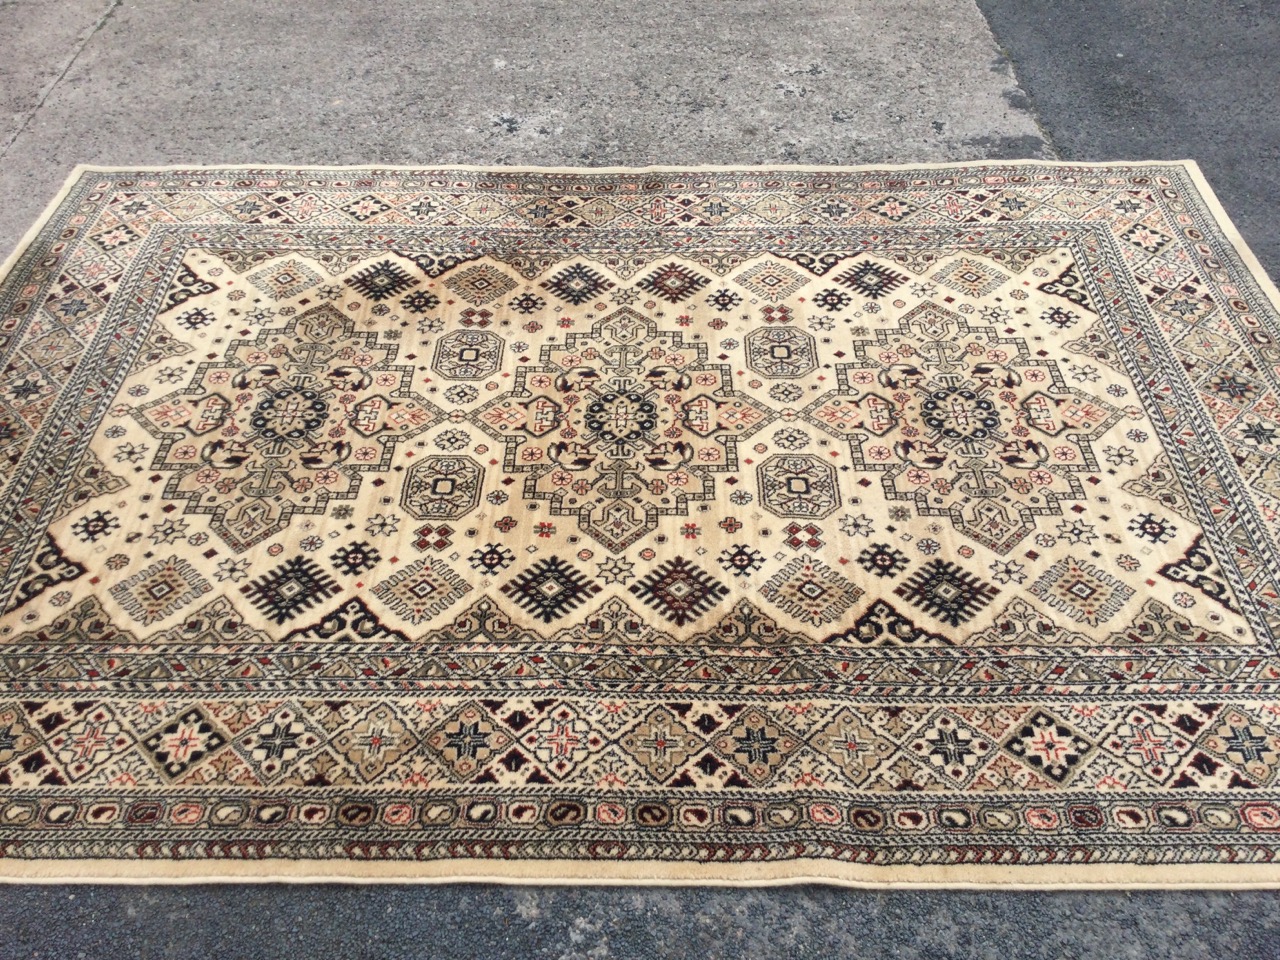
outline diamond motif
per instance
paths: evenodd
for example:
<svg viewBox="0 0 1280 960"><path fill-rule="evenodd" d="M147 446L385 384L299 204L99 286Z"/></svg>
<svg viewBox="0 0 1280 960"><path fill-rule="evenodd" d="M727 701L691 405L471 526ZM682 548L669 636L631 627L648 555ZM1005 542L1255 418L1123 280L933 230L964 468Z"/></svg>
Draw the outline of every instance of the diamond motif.
<svg viewBox="0 0 1280 960"><path fill-rule="evenodd" d="M656 782L662 783L666 781L702 748L703 739L686 727L672 711L664 707L656 707L645 716L638 725L623 736L621 743L630 755L636 759Z"/></svg>
<svg viewBox="0 0 1280 960"><path fill-rule="evenodd" d="M512 737L497 726L480 705L468 704L459 709L445 721L438 723L424 740L445 762L450 773L460 781L469 780L491 759L511 745Z"/></svg>
<svg viewBox="0 0 1280 960"><path fill-rule="evenodd" d="M598 298L602 294L616 285L594 269L579 263L561 271L548 280L543 282L541 286L563 300L576 306Z"/></svg>
<svg viewBox="0 0 1280 960"><path fill-rule="evenodd" d="M933 274L933 279L955 290L974 298L979 298L991 293L1001 286L1009 278L1007 274L986 263L969 258L961 258L949 266Z"/></svg>
<svg viewBox="0 0 1280 960"><path fill-rule="evenodd" d="M1091 564L1068 557L1056 563L1039 578L1029 589L1032 594L1047 602L1049 606L1065 613L1076 621L1096 626L1112 618L1134 594L1133 589Z"/></svg>
<svg viewBox="0 0 1280 960"><path fill-rule="evenodd" d="M868 209L882 217L895 223L902 222L921 209L909 200L892 196L888 196L870 205Z"/></svg>
<svg viewBox="0 0 1280 960"><path fill-rule="evenodd" d="M994 745L984 736L945 711L936 716L908 746L907 752L924 760L929 768L941 773L956 784L967 783L991 754Z"/></svg>
<svg viewBox="0 0 1280 960"><path fill-rule="evenodd" d="M760 594L797 619L814 626L836 622L864 592L831 567L811 556L805 555L795 559L766 582L760 590Z"/></svg>
<svg viewBox="0 0 1280 960"><path fill-rule="evenodd" d="M759 709L749 708L735 718L734 722L721 732L713 742L722 755L736 763L756 783L768 782L776 769L801 746L799 739L787 729Z"/></svg>
<svg viewBox="0 0 1280 960"><path fill-rule="evenodd" d="M456 574L442 561L430 558L421 558L373 587L373 594L404 619L416 625L431 619L446 609L472 589L471 585Z"/></svg>
<svg viewBox="0 0 1280 960"><path fill-rule="evenodd" d="M895 745L872 728L861 714L844 708L810 739L815 749L829 757L845 775L851 784L860 785L869 779L872 775L894 751Z"/></svg>
<svg viewBox="0 0 1280 960"><path fill-rule="evenodd" d="M682 558L676 557L630 586L630 591L675 625L683 626L695 620L728 594L728 589L704 571Z"/></svg>
<svg viewBox="0 0 1280 960"><path fill-rule="evenodd" d="M132 618L144 624L150 624L165 618L197 598L211 591L212 587L189 562L175 555L153 564L141 572L110 588L110 594Z"/></svg>
<svg viewBox="0 0 1280 960"><path fill-rule="evenodd" d="M868 260L864 260L848 270L834 277L835 281L849 287L864 296L877 300L888 295L907 281L908 277Z"/></svg>
<svg viewBox="0 0 1280 960"><path fill-rule="evenodd" d="M62 729L48 739L48 745L66 773L67 779L74 782L84 778L100 767L109 759L132 745L134 737L126 731L113 711L105 705L97 705L76 722Z"/></svg>
<svg viewBox="0 0 1280 960"><path fill-rule="evenodd" d="M1172 778L1178 764L1192 748L1192 743L1184 734L1162 722L1143 710L1130 711L1101 742L1108 751L1125 760L1157 783L1164 783Z"/></svg>
<svg viewBox="0 0 1280 960"><path fill-rule="evenodd" d="M324 741L322 734L311 726L293 706L285 706L238 738L234 744L235 749L248 763L262 782L269 783L277 781L305 755L317 749Z"/></svg>
<svg viewBox="0 0 1280 960"><path fill-rule="evenodd" d="M952 563L944 560L933 560L917 571L905 582L895 589L895 593L936 618L952 626L957 626L971 619L997 595L999 589Z"/></svg>
<svg viewBox="0 0 1280 960"><path fill-rule="evenodd" d="M1044 712L1037 711L1016 728L1014 734L1003 744L1006 750L1036 770L1060 784L1065 784L1072 778L1093 748L1092 744L1069 726Z"/></svg>
<svg viewBox="0 0 1280 960"><path fill-rule="evenodd" d="M679 264L672 262L651 273L636 285L640 288L671 303L677 303L692 296L709 283L709 279Z"/></svg>
<svg viewBox="0 0 1280 960"><path fill-rule="evenodd" d="M379 705L334 735L331 742L336 750L351 763L358 774L367 782L375 781L395 762L410 754L417 744L417 738L411 730L388 705Z"/></svg>
<svg viewBox="0 0 1280 960"><path fill-rule="evenodd" d="M163 773L171 779L178 779L203 760L216 752L228 742L226 736L200 708L193 707L147 736L142 743Z"/></svg>
<svg viewBox="0 0 1280 960"><path fill-rule="evenodd" d="M282 624L339 592L341 588L311 559L298 555L282 564L269 573L241 587L241 592L274 623Z"/></svg>
<svg viewBox="0 0 1280 960"><path fill-rule="evenodd" d="M766 261L745 271L734 278L736 282L756 296L773 303L778 302L792 295L807 283L807 279L802 273L771 261Z"/></svg>
<svg viewBox="0 0 1280 960"><path fill-rule="evenodd" d="M492 302L514 289L518 285L506 273L486 264L471 267L459 273L454 273L444 281L446 286L467 301L477 306Z"/></svg>
<svg viewBox="0 0 1280 960"><path fill-rule="evenodd" d="M254 273L248 275L247 279L266 295L275 300L284 300L294 297L322 280L320 275L296 259L289 260L272 264Z"/></svg>
<svg viewBox="0 0 1280 960"><path fill-rule="evenodd" d="M570 706L561 704L551 710L535 725L522 734L520 741L543 765L546 770L559 779L569 776L592 752L603 745L603 740L581 716Z"/></svg>
<svg viewBox="0 0 1280 960"><path fill-rule="evenodd" d="M568 564L556 557L541 559L531 568L521 573L502 586L502 592L513 599L522 608L544 623L550 623L581 605L584 601L600 592L602 588Z"/></svg>
<svg viewBox="0 0 1280 960"><path fill-rule="evenodd" d="M421 282L389 259L368 267L347 279L347 284L370 299L379 302L398 295Z"/></svg>

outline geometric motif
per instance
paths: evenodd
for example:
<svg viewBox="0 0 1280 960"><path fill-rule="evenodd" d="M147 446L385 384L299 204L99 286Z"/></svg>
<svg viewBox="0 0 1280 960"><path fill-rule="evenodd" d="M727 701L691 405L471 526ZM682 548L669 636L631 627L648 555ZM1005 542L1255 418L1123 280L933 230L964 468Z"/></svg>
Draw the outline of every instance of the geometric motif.
<svg viewBox="0 0 1280 960"><path fill-rule="evenodd" d="M98 705L73 724L61 729L48 740L48 746L71 782L80 780L101 766L107 759L131 746L134 740L111 709L104 705Z"/></svg>
<svg viewBox="0 0 1280 960"><path fill-rule="evenodd" d="M646 715L640 723L629 731L622 739L621 744L641 765L644 770L658 783L664 783L700 749L702 741L698 735L684 726L677 716L667 708L659 706Z"/></svg>
<svg viewBox="0 0 1280 960"><path fill-rule="evenodd" d="M909 749L911 753L922 758L930 768L942 773L951 781L958 784L967 783L993 749L990 741L978 731L949 714L944 712L935 717L911 743Z"/></svg>
<svg viewBox="0 0 1280 960"><path fill-rule="evenodd" d="M1143 709L1134 709L1129 712L1101 742L1105 748L1134 766L1156 783L1165 783L1174 776L1178 764L1192 748L1192 743L1184 733L1167 725Z"/></svg>
<svg viewBox="0 0 1280 960"><path fill-rule="evenodd" d="M873 543L857 557L857 562L869 573L881 578L895 576L906 569L909 564L908 558L900 551L885 543Z"/></svg>
<svg viewBox="0 0 1280 960"><path fill-rule="evenodd" d="M755 295L773 303L780 302L800 289L805 284L805 277L793 270L775 262L766 261L753 267L734 278L736 283Z"/></svg>
<svg viewBox="0 0 1280 960"><path fill-rule="evenodd" d="M1077 621L1096 626L1112 617L1134 593L1133 589L1091 564L1068 557L1058 562L1029 587L1029 592L1047 602L1051 608L1060 610Z"/></svg>
<svg viewBox="0 0 1280 960"><path fill-rule="evenodd" d="M283 624L341 591L341 587L310 558L298 556L287 561L268 573L240 587L240 592L271 621L277 624Z"/></svg>
<svg viewBox="0 0 1280 960"><path fill-rule="evenodd" d="M420 282L401 267L389 260L384 260L355 274L347 279L347 284L366 297L377 302L388 299L404 292Z"/></svg>
<svg viewBox="0 0 1280 960"><path fill-rule="evenodd" d="M72 529L76 536L86 542L95 542L115 529L119 529L120 523L110 512L96 511L83 517L73 525Z"/></svg>
<svg viewBox="0 0 1280 960"><path fill-rule="evenodd" d="M216 291L218 287L205 278L200 277L187 263L180 267L169 288L163 296L162 301L161 313L167 312L197 297ZM106 244L102 235L93 238L105 251L123 245L136 236L128 227L110 232L116 239L116 243Z"/></svg>
<svg viewBox="0 0 1280 960"><path fill-rule="evenodd" d="M1228 610L1238 609L1232 597L1229 585L1223 580L1212 555L1204 548L1202 535L1197 534L1181 558L1172 561L1158 568L1157 574L1170 580L1187 585L1219 603Z"/></svg>
<svg viewBox="0 0 1280 960"><path fill-rule="evenodd" d="M381 559L381 554L367 542L362 541L349 544L331 555L330 559L340 572L350 575L357 575L376 566Z"/></svg>
<svg viewBox="0 0 1280 960"><path fill-rule="evenodd" d="M980 298L992 292L1009 279L1009 275L992 266L970 258L961 258L948 267L933 274L933 279L951 288L974 298Z"/></svg>
<svg viewBox="0 0 1280 960"><path fill-rule="evenodd" d="M67 557L62 551L53 537L46 533L42 543L38 545L21 580L17 584L7 610L16 610L49 589L77 580L87 573L87 568L80 563Z"/></svg>
<svg viewBox="0 0 1280 960"><path fill-rule="evenodd" d="M880 765L893 753L895 748L893 742L878 734L862 717L846 709L840 711L826 726L810 739L814 747L836 763L851 783L863 784Z"/></svg>
<svg viewBox="0 0 1280 960"><path fill-rule="evenodd" d="M758 475L761 503L778 516L818 519L828 516L836 510L840 501L835 468L814 455L779 455L770 458L759 466Z"/></svg>
<svg viewBox="0 0 1280 960"><path fill-rule="evenodd" d="M853 624L850 628L832 639L849 640L864 644L911 644L920 643L924 645L947 644L952 642L945 637L922 628L904 616L885 600L877 599Z"/></svg>
<svg viewBox="0 0 1280 960"><path fill-rule="evenodd" d="M1177 531L1177 527L1149 513L1144 513L1130 522L1128 528L1129 532L1137 534L1153 543L1159 544L1171 539Z"/></svg>
<svg viewBox="0 0 1280 960"><path fill-rule="evenodd" d="M25 755L40 742L24 718L24 711L15 704L0 704L0 768L7 764L16 757Z"/></svg>
<svg viewBox="0 0 1280 960"><path fill-rule="evenodd" d="M813 371L817 365L817 351L813 338L804 332L791 327L774 328L762 327L754 330L746 336L747 362L751 369L766 377L782 379L789 379L803 376Z"/></svg>
<svg viewBox="0 0 1280 960"><path fill-rule="evenodd" d="M474 459L464 456L429 456L415 463L406 474L401 502L406 511L418 519L459 519L472 511L480 502L484 470Z"/></svg>
<svg viewBox="0 0 1280 960"><path fill-rule="evenodd" d="M247 279L272 300L287 300L296 296L321 281L321 276L294 258L286 261L274 263L254 273L248 275Z"/></svg>
<svg viewBox="0 0 1280 960"><path fill-rule="evenodd" d="M517 286L516 282L503 272L486 264L469 268L459 273L452 274L445 282L446 286L472 304L478 305L490 302L497 299Z"/></svg>
<svg viewBox="0 0 1280 960"><path fill-rule="evenodd" d="M457 532L447 524L436 526L426 524L415 531L416 538L413 542L414 547L420 550L429 550L442 551L453 544L450 538Z"/></svg>
<svg viewBox="0 0 1280 960"><path fill-rule="evenodd" d="M542 763L544 769L558 779L564 779L593 751L603 746L603 739L593 729L591 725L578 716L570 706L562 704L550 711L534 726L526 731L520 742Z"/></svg>
<svg viewBox="0 0 1280 960"><path fill-rule="evenodd" d="M142 740L142 744L154 759L161 770L171 779L178 779L188 770L210 755L217 751L228 742L226 737L199 707L193 707Z"/></svg>
<svg viewBox="0 0 1280 960"><path fill-rule="evenodd" d="M278 780L304 755L318 748L325 739L293 706L284 706L267 719L251 727L234 742L234 747L249 764L258 780L268 784Z"/></svg>
<svg viewBox="0 0 1280 960"><path fill-rule="evenodd" d="M709 278L696 273L673 261L647 276L636 285L642 289L672 303L677 303L691 296L710 282Z"/></svg>
<svg viewBox="0 0 1280 960"><path fill-rule="evenodd" d="M856 292L873 300L877 300L889 294L906 282L908 277L868 260L863 261L841 274L834 277L835 281L850 287Z"/></svg>
<svg viewBox="0 0 1280 960"><path fill-rule="evenodd" d="M738 544L729 549L724 550L719 559L720 566L737 577L745 577L750 575L761 568L765 562L765 558L762 554L743 544Z"/></svg>
<svg viewBox="0 0 1280 960"><path fill-rule="evenodd" d="M339 754L349 760L365 782L373 781L383 774L389 766L410 753L418 741L409 727L387 705L380 705L333 736L332 743Z"/></svg>
<svg viewBox="0 0 1280 960"><path fill-rule="evenodd" d="M1084 287L1082 278L1078 274L1074 263L1069 263L1057 277L1038 285L1037 290L1064 298L1076 305L1084 308L1092 312L1096 312L1091 305Z"/></svg>
<svg viewBox="0 0 1280 960"><path fill-rule="evenodd" d="M503 341L498 335L487 332L460 330L439 339L431 367L446 378L454 380L477 380L491 375L496 372L501 361Z"/></svg>
<svg viewBox="0 0 1280 960"><path fill-rule="evenodd" d="M799 739L772 717L757 709L749 709L739 715L714 741L716 748L728 759L735 762L754 783L762 784L770 780L777 769L800 745Z"/></svg>
<svg viewBox="0 0 1280 960"><path fill-rule="evenodd" d="M540 285L571 305L577 306L596 298L616 285L598 272L582 264L576 264L561 271Z"/></svg>
<svg viewBox="0 0 1280 960"><path fill-rule="evenodd" d="M728 594L728 590L705 572L682 558L676 557L629 587L630 591L675 625L682 626L695 620Z"/></svg>
<svg viewBox="0 0 1280 960"><path fill-rule="evenodd" d="M808 555L793 560L760 588L760 594L797 619L815 626L836 621L864 592L832 568Z"/></svg>
<svg viewBox="0 0 1280 960"><path fill-rule="evenodd" d="M234 551L241 552L284 528L295 514L325 514L331 500L354 500L361 486L360 472L387 470L398 441L407 440L439 420L439 410L408 390L413 368L392 366L398 348L377 342L377 333L355 333L353 323L333 307L322 305L303 313L283 327L265 330L253 340L230 340L221 355L196 367L188 386L136 409L138 423L160 442L150 468L170 475L162 496L187 501L186 513L210 515L210 526Z"/></svg>
<svg viewBox="0 0 1280 960"><path fill-rule="evenodd" d="M549 623L569 613L601 590L600 586L590 581L580 572L555 556L541 560L534 566L502 586L502 592L510 597L522 608L544 623Z"/></svg>
<svg viewBox="0 0 1280 960"><path fill-rule="evenodd" d="M407 621L416 625L434 617L472 589L471 585L457 575L440 561L424 558L411 564L375 586L372 593Z"/></svg>
<svg viewBox="0 0 1280 960"><path fill-rule="evenodd" d="M789 547L795 550L806 548L810 550L816 550L825 545L820 538L822 534L822 529L813 524L807 524L802 527L796 523L791 523L781 531L787 536L783 542Z"/></svg>
<svg viewBox="0 0 1280 960"><path fill-rule="evenodd" d="M1202 746L1221 755L1230 762L1238 766L1255 781L1261 783L1272 780L1280 760L1280 736L1240 709L1229 706L1226 711L1214 720L1209 736L1201 741Z"/></svg>
<svg viewBox="0 0 1280 960"><path fill-rule="evenodd" d="M1019 726L1013 736L1005 742L1004 748L1041 773L1061 784L1067 783L1092 749L1092 744L1065 724L1044 712L1037 711Z"/></svg>
<svg viewBox="0 0 1280 960"><path fill-rule="evenodd" d="M477 705L466 705L450 718L441 723L426 737L425 742L446 762L449 773L461 781L469 780L489 759L504 750L511 742L511 736L490 720L485 710Z"/></svg>
<svg viewBox="0 0 1280 960"><path fill-rule="evenodd" d="M200 596L210 592L212 588L199 574L189 562L175 555L156 563L110 588L110 594L131 617L145 625L164 619Z"/></svg>
<svg viewBox="0 0 1280 960"><path fill-rule="evenodd" d="M954 627L971 619L997 595L999 589L950 562L935 559L920 568L894 590L895 594L906 599L935 618Z"/></svg>
<svg viewBox="0 0 1280 960"><path fill-rule="evenodd" d="M509 549L498 544L488 543L474 552L467 560L473 569L487 573L495 573L507 568L514 562L515 556Z"/></svg>

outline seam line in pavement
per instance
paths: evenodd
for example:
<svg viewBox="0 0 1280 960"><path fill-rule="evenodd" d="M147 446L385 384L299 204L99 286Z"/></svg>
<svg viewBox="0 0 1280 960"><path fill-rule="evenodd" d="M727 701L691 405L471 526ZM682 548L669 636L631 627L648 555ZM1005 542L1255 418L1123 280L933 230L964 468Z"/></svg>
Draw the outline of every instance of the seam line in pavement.
<svg viewBox="0 0 1280 960"><path fill-rule="evenodd" d="M973 4L986 25L999 55L1008 66L1009 73L1017 91L1025 98L1027 105L1026 111L1045 145L1047 155L1046 159L1059 160L1063 159L1048 129L1041 119L1039 110L1033 98L1020 82L1016 60L1011 50L1007 48L981 4L973 0Z"/></svg>
<svg viewBox="0 0 1280 960"><path fill-rule="evenodd" d="M107 7L95 23L82 36L76 44L70 56L56 76L41 90L36 102L0 149L0 159L4 158L14 144L26 130L55 88L67 74L89 42L97 34L124 0L110 0Z"/></svg>

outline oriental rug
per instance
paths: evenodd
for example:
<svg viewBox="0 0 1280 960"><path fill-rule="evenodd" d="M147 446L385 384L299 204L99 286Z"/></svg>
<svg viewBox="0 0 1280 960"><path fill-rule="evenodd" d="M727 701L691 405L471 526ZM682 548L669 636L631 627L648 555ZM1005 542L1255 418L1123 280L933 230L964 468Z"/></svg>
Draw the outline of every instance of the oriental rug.
<svg viewBox="0 0 1280 960"><path fill-rule="evenodd" d="M0 294L0 876L9 879L492 879L524 881L1008 885L1270 885L1280 882L1280 330L1275 293L1191 164L1057 165L1033 162L867 169L530 170L508 169L79 169L8 266Z"/></svg>

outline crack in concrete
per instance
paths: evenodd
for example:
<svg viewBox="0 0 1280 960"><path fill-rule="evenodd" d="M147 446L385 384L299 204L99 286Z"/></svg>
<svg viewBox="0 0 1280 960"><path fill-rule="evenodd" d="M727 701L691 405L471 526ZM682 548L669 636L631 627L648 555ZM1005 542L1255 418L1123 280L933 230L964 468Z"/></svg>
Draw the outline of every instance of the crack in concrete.
<svg viewBox="0 0 1280 960"><path fill-rule="evenodd" d="M12 147L26 130L58 84L63 80L87 45L106 23L115 11L122 4L123 0L110 0L107 7L98 19L78 40L70 56L56 76L46 83L39 93L36 102L27 112L12 134L0 148L0 160L4 159Z"/></svg>

